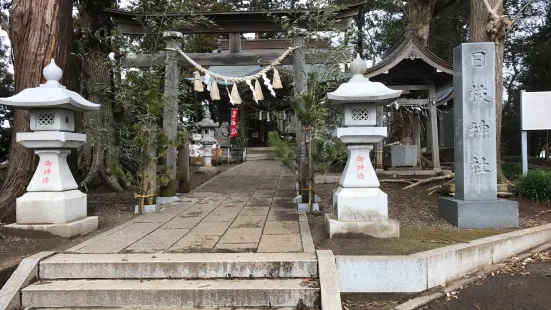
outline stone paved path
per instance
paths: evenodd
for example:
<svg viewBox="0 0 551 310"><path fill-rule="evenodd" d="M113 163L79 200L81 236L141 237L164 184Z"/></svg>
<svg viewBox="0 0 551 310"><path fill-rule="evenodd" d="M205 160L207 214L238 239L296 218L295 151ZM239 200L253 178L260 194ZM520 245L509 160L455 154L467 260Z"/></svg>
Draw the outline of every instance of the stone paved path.
<svg viewBox="0 0 551 310"><path fill-rule="evenodd" d="M224 252L314 252L314 247L305 215L297 213L292 200L295 195L295 182L292 173L280 163L273 161L247 162L217 176L190 194L181 197L181 202L165 205L164 210L159 213L144 215L68 250L74 253L189 253Z"/></svg>

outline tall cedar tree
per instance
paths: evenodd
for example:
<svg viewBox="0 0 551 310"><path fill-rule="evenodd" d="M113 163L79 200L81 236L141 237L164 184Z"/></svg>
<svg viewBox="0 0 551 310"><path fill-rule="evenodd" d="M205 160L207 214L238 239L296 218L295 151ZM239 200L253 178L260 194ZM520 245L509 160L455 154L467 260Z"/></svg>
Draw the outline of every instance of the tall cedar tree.
<svg viewBox="0 0 551 310"><path fill-rule="evenodd" d="M54 58L58 66L64 69L67 63L72 35L72 0L13 0L10 15L10 29L9 34L13 49L14 57L15 79L16 93L24 89L35 87L44 82L42 74L43 68L49 64L50 60ZM16 139L12 138L9 156L9 166L5 181L0 192L0 220L10 213L9 210L13 210L15 199L23 194L34 171L33 166L33 151L16 143ZM16 109L14 113L13 134L30 131L29 111Z"/></svg>

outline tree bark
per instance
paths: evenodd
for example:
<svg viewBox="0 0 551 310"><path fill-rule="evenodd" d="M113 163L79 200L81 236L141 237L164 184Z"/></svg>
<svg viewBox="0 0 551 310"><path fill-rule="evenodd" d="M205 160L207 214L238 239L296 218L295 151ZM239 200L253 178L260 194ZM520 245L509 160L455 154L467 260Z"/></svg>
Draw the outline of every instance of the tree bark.
<svg viewBox="0 0 551 310"><path fill-rule="evenodd" d="M65 69L68 57L72 32L72 0L13 0L10 16L10 38L13 47L16 93L28 88L37 87L43 80L42 70L53 57L60 68ZM17 132L26 132L30 131L29 111L16 109L14 114L13 137L10 147L8 172L0 194L0 220L8 215L13 208L15 199L24 193L34 171L33 162L33 151L24 147L16 142L15 136Z"/></svg>
<svg viewBox="0 0 551 310"><path fill-rule="evenodd" d="M80 185L86 189L92 188L102 184L114 191L120 192L128 185L120 161L115 131L114 102L114 82L112 66L107 56L112 50L111 44L107 36L111 33L112 25L109 17L104 13L103 8L110 7L116 2L112 0L80 0L78 7L81 19L81 30L82 37L80 45L84 47L80 52L82 59L82 66L81 85L84 96L90 101L101 105L100 110L84 114L84 130L87 134L88 143L80 149L79 160L79 168L85 175Z"/></svg>
<svg viewBox="0 0 551 310"><path fill-rule="evenodd" d="M409 0L405 6L404 13L406 20L406 24L415 26L415 32L417 37L427 44L429 36L430 29L430 25L432 20L434 8L437 0Z"/></svg>
<svg viewBox="0 0 551 310"><path fill-rule="evenodd" d="M504 52L505 38L498 35L496 39L495 56L495 66L496 88L495 93L496 115L496 163L498 179L505 179L501 167L501 131L503 102L503 90L504 86L503 73ZM487 32L488 19L489 13L482 0L471 0L471 15L469 33L470 31L470 42L492 42L491 34ZM498 15L502 15L504 9L502 3L496 12ZM494 7L499 0L488 0L490 6Z"/></svg>

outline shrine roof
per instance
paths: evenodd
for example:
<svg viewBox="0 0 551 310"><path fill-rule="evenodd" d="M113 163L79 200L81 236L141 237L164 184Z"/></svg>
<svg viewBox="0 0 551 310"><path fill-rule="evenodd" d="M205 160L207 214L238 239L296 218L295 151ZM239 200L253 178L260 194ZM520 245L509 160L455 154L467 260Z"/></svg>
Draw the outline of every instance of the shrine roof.
<svg viewBox="0 0 551 310"><path fill-rule="evenodd" d="M158 16L178 18L201 15L209 19L214 22L217 26L201 25L192 28L174 29L186 34L213 33L240 33L263 32L279 32L283 31L282 27L273 21L274 18L278 18L287 17L293 19L310 11L306 10L244 11L218 12L201 12L177 13L139 14L135 12L107 8L103 10L111 16L113 22L118 25L119 29L123 34L140 35L146 34L143 26L136 18L144 16L153 17ZM361 2L349 6L336 14L335 19L349 19L358 15L360 7L365 3Z"/></svg>
<svg viewBox="0 0 551 310"><path fill-rule="evenodd" d="M407 29L405 33L385 52L383 59L367 70L365 76L369 78L379 77L384 74L389 75L399 76L401 71L411 70L414 67L428 67L432 68L432 79L437 82L442 79L446 80L447 82L451 81L453 74L453 65L437 56L429 50L421 40L419 40L412 29ZM414 82L415 75L408 82L403 79L398 79L400 84L419 84ZM382 80L387 80L390 78L385 78Z"/></svg>

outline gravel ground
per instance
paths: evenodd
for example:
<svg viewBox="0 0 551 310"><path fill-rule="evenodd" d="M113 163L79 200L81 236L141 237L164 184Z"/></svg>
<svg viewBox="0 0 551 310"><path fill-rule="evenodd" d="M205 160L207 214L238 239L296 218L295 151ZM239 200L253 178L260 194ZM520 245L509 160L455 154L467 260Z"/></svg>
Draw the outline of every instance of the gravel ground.
<svg viewBox="0 0 551 310"><path fill-rule="evenodd" d="M494 229L476 230L460 229L450 224L438 215L437 205L438 193L430 195L428 189L439 183L422 185L406 190L402 189L407 185L392 183L381 183L381 189L388 194L389 208L389 218L400 221L400 238L384 239L329 239L325 229L324 213L314 214L309 214L309 221L316 248L333 250L336 255L403 255L486 237L511 231L511 229L498 230ZM519 205L522 228L531 227L551 222L551 213L539 214L549 209L549 205L539 205L523 200L519 200ZM316 192L322 200L321 207L323 212L332 213L332 192L338 188L338 184L317 184Z"/></svg>

